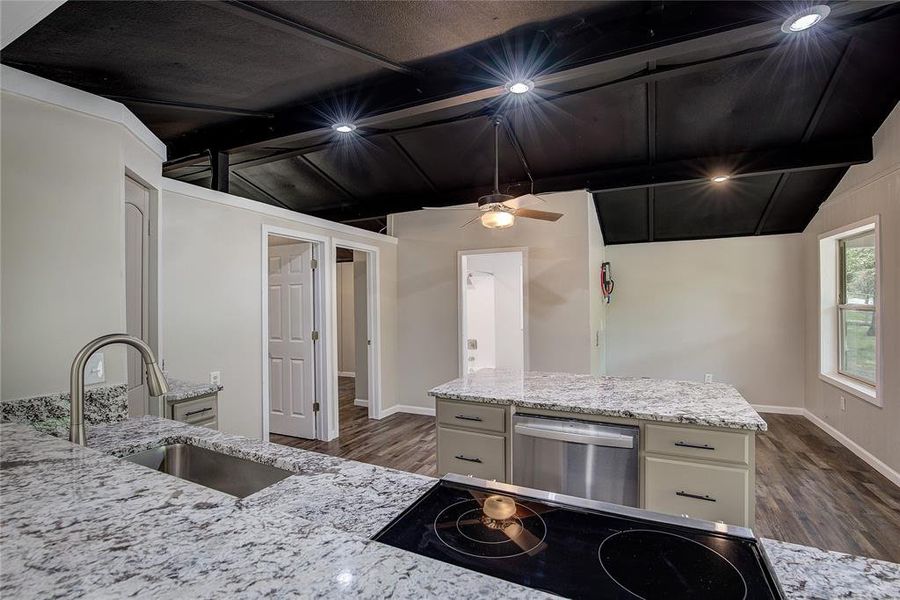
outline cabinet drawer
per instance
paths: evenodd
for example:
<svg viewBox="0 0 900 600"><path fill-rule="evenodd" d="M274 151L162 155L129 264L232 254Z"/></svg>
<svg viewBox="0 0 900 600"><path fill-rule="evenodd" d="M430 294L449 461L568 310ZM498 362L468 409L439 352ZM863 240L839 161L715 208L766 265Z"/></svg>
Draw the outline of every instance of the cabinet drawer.
<svg viewBox="0 0 900 600"><path fill-rule="evenodd" d="M505 457L506 453L505 438L501 436L452 429L439 426L437 431L438 449L438 477L448 473L454 473L472 476L490 480L505 481Z"/></svg>
<svg viewBox="0 0 900 600"><path fill-rule="evenodd" d="M747 527L752 526L749 511L749 470L745 468L696 463L690 463L654 457L645 457L645 508L653 511L713 521L720 521L730 524Z"/></svg>
<svg viewBox="0 0 900 600"><path fill-rule="evenodd" d="M661 453L686 457L749 464L750 454L750 433L734 433L664 425L648 424L645 428L645 451L652 453Z"/></svg>
<svg viewBox="0 0 900 600"><path fill-rule="evenodd" d="M505 407L491 406L474 403L459 402L437 399L437 420L439 424L449 425L476 430L491 431L501 433L506 432L506 412Z"/></svg>
<svg viewBox="0 0 900 600"><path fill-rule="evenodd" d="M194 424L200 424L217 418L217 406L216 395L199 398L192 400L174 404L172 408L174 420Z"/></svg>

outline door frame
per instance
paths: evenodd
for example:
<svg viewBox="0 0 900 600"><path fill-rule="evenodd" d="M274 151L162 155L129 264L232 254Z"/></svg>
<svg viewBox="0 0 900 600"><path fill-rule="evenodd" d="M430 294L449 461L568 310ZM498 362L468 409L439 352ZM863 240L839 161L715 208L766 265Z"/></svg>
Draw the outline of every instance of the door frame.
<svg viewBox="0 0 900 600"><path fill-rule="evenodd" d="M463 379L466 375L465 365L466 361L466 353L463 347L465 328L464 324L465 310L465 290L463 266L464 257L475 255L502 253L520 253L522 257L522 282L523 304L522 308L523 334L523 370L528 372L530 363L529 324L529 312L528 289L529 285L528 264L528 247L502 247L500 248L462 250L457 251L458 320L458 328L457 349L459 368L459 377Z"/></svg>
<svg viewBox="0 0 900 600"><path fill-rule="evenodd" d="M382 419L381 343L381 323L380 284L378 275L380 271L380 249L375 246L347 239L331 237L330 243L331 256L336 256L336 247L340 247L366 253L367 338L370 342L367 353L368 365L368 416L372 419ZM332 309L331 313L334 318L333 331L337 330L336 262L332 261L328 266L334 273L330 289ZM329 430L329 439L337 438L339 434L339 416L338 398L327 408L333 412L333 430ZM332 386L337 390L338 382L337 368L334 369ZM337 365L337 343L332 349L334 353L334 364Z"/></svg>
<svg viewBox="0 0 900 600"><path fill-rule="evenodd" d="M328 439L322 436L328 429L327 408L332 398L336 398L336 353L332 356L329 346L334 345L332 331L328 326L334 319L332 303L325 302L325 291L334 287L334 270L326 268L332 261L332 248L327 237L281 227L263 224L261 239L261 351L262 408L261 435L262 441L269 441L270 381L268 350L269 328L268 299L268 260L269 238L273 236L293 239L300 243L310 243L312 247L312 257L318 261L318 268L313 270L313 307L314 323L320 333L319 342L313 346L315 388L314 401L326 409L315 413L315 439ZM333 369L335 374L333 387L329 375Z"/></svg>

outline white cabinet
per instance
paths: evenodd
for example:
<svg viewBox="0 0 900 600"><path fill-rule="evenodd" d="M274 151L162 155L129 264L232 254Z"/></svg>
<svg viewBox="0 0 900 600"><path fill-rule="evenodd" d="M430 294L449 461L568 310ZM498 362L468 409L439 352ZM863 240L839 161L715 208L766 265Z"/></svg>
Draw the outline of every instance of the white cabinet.
<svg viewBox="0 0 900 600"><path fill-rule="evenodd" d="M746 527L753 527L755 512L755 433L751 431L666 423L592 415L578 414L578 419L638 426L641 431L640 471L641 507L666 514L681 515ZM510 481L512 466L510 423L515 407L436 398L438 476L449 472L500 481ZM573 414L557 411L531 410L526 412L572 418Z"/></svg>
<svg viewBox="0 0 900 600"><path fill-rule="evenodd" d="M644 507L650 510L676 515L682 515L746 527L753 527L755 514L755 438L753 432L740 430L725 430L693 426L647 423L644 428Z"/></svg>

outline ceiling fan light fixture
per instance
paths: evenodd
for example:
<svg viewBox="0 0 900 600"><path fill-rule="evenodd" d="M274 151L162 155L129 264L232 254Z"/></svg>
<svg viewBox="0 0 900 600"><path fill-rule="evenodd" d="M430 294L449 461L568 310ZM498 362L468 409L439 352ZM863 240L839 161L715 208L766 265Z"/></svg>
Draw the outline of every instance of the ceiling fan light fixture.
<svg viewBox="0 0 900 600"><path fill-rule="evenodd" d="M830 7L826 5L815 5L792 15L782 24L781 29L784 33L798 33L807 30L820 23L830 14Z"/></svg>
<svg viewBox="0 0 900 600"><path fill-rule="evenodd" d="M515 215L511 212L500 210L492 210L483 213L480 218L482 226L491 229L502 229L510 227L515 223Z"/></svg>
<svg viewBox="0 0 900 600"><path fill-rule="evenodd" d="M720 175L716 175L710 178L711 182L716 183L723 183L729 180L731 176L722 174Z"/></svg>
<svg viewBox="0 0 900 600"><path fill-rule="evenodd" d="M513 94L520 95L524 94L534 89L535 85L534 82L528 79L521 79L508 82L505 87L507 91Z"/></svg>
<svg viewBox="0 0 900 600"><path fill-rule="evenodd" d="M339 133L346 134L350 133L357 129L357 127L355 124L347 122L340 122L332 124L332 129Z"/></svg>

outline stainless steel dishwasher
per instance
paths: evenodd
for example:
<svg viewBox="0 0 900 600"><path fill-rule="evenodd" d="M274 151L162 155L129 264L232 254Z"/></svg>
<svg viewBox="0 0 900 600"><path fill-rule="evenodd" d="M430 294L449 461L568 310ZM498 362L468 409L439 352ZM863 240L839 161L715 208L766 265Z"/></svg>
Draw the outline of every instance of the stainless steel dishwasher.
<svg viewBox="0 0 900 600"><path fill-rule="evenodd" d="M639 503L639 427L534 415L521 413L513 416L513 484L590 499L637 507Z"/></svg>

